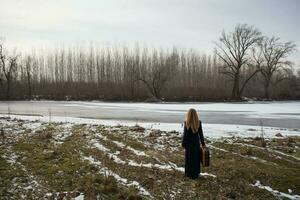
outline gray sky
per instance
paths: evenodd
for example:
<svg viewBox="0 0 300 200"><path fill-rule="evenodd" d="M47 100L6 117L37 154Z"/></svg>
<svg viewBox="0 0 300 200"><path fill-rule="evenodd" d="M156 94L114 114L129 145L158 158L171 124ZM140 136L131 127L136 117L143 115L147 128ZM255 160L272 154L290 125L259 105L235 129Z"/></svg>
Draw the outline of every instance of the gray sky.
<svg viewBox="0 0 300 200"><path fill-rule="evenodd" d="M95 42L103 45L118 44L132 45L137 42L142 45L146 45L150 47L161 47L165 48L175 46L183 48L194 48L201 52L211 52L214 46L213 41L217 40L222 30L232 30L237 23L245 23L256 26L266 35L280 37L284 41L294 41L300 49L300 0L173 0L0 0L0 36L5 37L5 45L24 51L45 47L49 48L61 45ZM299 50L289 58L300 64L300 50Z"/></svg>

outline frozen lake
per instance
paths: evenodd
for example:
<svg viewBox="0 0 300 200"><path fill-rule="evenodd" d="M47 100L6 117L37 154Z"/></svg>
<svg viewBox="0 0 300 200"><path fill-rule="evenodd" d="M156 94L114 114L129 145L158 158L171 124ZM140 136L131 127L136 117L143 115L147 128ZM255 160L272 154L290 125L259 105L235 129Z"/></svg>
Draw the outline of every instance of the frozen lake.
<svg viewBox="0 0 300 200"><path fill-rule="evenodd" d="M180 123L184 120L186 112L189 108L193 108L197 109L200 118L204 123L211 124L227 124L260 126L261 121L264 126L300 129L300 101L272 102L253 102L231 103L118 103L106 102L58 101L2 101L0 104L0 114L33 115L50 116L87 118L107 120L136 122L139 123L144 122L155 123L159 122L164 123Z"/></svg>

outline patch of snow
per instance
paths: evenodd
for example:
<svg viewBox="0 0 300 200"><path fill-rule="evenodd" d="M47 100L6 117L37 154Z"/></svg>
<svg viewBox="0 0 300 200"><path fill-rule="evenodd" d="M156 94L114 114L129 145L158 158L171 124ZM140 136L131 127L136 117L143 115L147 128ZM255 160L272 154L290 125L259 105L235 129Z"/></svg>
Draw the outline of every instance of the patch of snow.
<svg viewBox="0 0 300 200"><path fill-rule="evenodd" d="M278 164L270 161L267 161L263 159L253 156L249 156L240 154L235 152L233 152L220 148L216 147L212 145L206 145L209 147L213 149L216 149L220 151L229 153L240 156L240 157L254 159L252 160L257 160L263 163L270 163L276 165Z"/></svg>
<svg viewBox="0 0 300 200"><path fill-rule="evenodd" d="M91 144L96 148L102 151L106 152L110 151L110 150L96 140L92 139L94 140L91 140Z"/></svg>
<svg viewBox="0 0 300 200"><path fill-rule="evenodd" d="M117 145L117 146L121 148L125 148L129 150L135 154L135 155L140 156L147 156L148 158L148 155L143 151L138 150L133 148L129 146L124 144L124 143L114 140L109 140L110 141ZM108 149L101 144L98 143L97 146L98 144L98 149L103 149L103 151L109 151L109 149ZM107 137L102 135L99 133L97 133L97 137L98 135L101 139L105 140L108 140ZM115 153L116 155L120 153Z"/></svg>
<svg viewBox="0 0 300 200"><path fill-rule="evenodd" d="M139 167L156 168L164 170L176 170L182 172L184 172L184 168L183 167L179 167L175 164L173 163L169 165L167 164L163 165L159 164L145 163L147 164L142 163L138 163L132 160L131 159L128 163L128 165L133 166ZM206 173L200 173L200 175L205 176L210 176L215 177L217 176L212 174Z"/></svg>
<svg viewBox="0 0 300 200"><path fill-rule="evenodd" d="M114 142L118 147L123 148L126 146L124 143L118 141L112 140L113 144Z"/></svg>
<svg viewBox="0 0 300 200"><path fill-rule="evenodd" d="M42 126L42 123L40 122L35 122L31 123L24 123L23 126L24 128L33 130L33 131L37 129Z"/></svg>
<svg viewBox="0 0 300 200"><path fill-rule="evenodd" d="M99 167L100 167L99 173L104 175L108 175L113 176L116 180L124 185L129 186L134 186L139 190L139 194L146 196L152 197L150 193L144 188L136 181L129 181L128 179L120 177L119 175L110 170L106 167L102 167L100 161L95 161L95 159L93 157L89 156L90 157L82 156L83 160L86 160L95 165Z"/></svg>
<svg viewBox="0 0 300 200"><path fill-rule="evenodd" d="M131 147L127 146L126 145L126 149L127 149L133 152L135 155L140 156L149 156L143 151L137 150Z"/></svg>
<svg viewBox="0 0 300 200"><path fill-rule="evenodd" d="M111 153L109 153L109 157L113 159L113 161L119 164L126 164L126 162L118 157L118 156Z"/></svg>
<svg viewBox="0 0 300 200"><path fill-rule="evenodd" d="M18 176L13 179L12 182L14 187L10 188L9 191L10 192L15 192L15 189L18 188L18 189L21 188L25 190L39 191L44 189L45 187L40 184L36 179L35 176L32 175L21 162L17 161L18 156L12 151L12 147L11 146L7 146L9 147L6 147L6 151L5 155L1 156L6 159L7 159L7 162L14 166L19 166L20 168L24 173L24 177L26 177L26 182L16 183L16 182L19 178ZM25 200L26 196L24 196L24 198Z"/></svg>
<svg viewBox="0 0 300 200"><path fill-rule="evenodd" d="M101 162L96 160L92 157L91 156L87 157L86 156L82 156L83 160L89 161L91 164L99 166L101 165Z"/></svg>
<svg viewBox="0 0 300 200"><path fill-rule="evenodd" d="M180 167L177 167L177 165L173 163L171 165L169 164L161 164L143 163L138 163L133 160L128 160L128 162L125 161L118 157L116 153L111 153L109 149L105 147L101 144L93 139L91 142L92 144L100 150L107 154L109 157L113 159L113 161L119 164L127 164L130 166L139 167L156 168L164 170L176 170L182 172L184 172L184 168ZM124 144L119 142L117 142L118 145L123 146L124 146ZM216 176L214 175L210 175L214 177ZM139 152L140 155L140 152L138 151L135 153ZM135 150L134 148L133 150Z"/></svg>
<svg viewBox="0 0 300 200"><path fill-rule="evenodd" d="M204 172L206 173L200 173L201 176L211 176L215 178L217 176L209 173Z"/></svg>
<svg viewBox="0 0 300 200"><path fill-rule="evenodd" d="M287 154L280 151L268 148L265 148L250 144L240 143L235 143L233 144L243 145L241 146L246 146L254 148L256 148L268 151L274 153L275 153L288 157L292 158L298 161L300 161L300 158L296 157L292 155Z"/></svg>
<svg viewBox="0 0 300 200"><path fill-rule="evenodd" d="M220 151L224 152L228 152L230 151L220 148L216 147L212 145L207 145L207 147L208 147L219 150Z"/></svg>
<svg viewBox="0 0 300 200"><path fill-rule="evenodd" d="M55 143L57 143L62 144L68 137L72 136L72 132L69 130L65 130L61 131L57 131L59 132L57 133L52 134L52 136L55 141Z"/></svg>
<svg viewBox="0 0 300 200"><path fill-rule="evenodd" d="M84 194L81 193L80 195L74 198L74 200L84 200Z"/></svg>
<svg viewBox="0 0 300 200"><path fill-rule="evenodd" d="M145 188L141 187L139 183L136 181L132 181L126 184L129 186L135 186L139 189L140 193L141 194L145 196L151 196L151 195Z"/></svg>
<svg viewBox="0 0 300 200"><path fill-rule="evenodd" d="M257 179L255 184L249 184L252 186L257 187L261 189L264 189L272 193L274 196L279 197L283 197L293 200L299 200L300 198L300 196L298 195L293 195L281 192L280 192L277 190L272 189L270 186L265 186L261 184L259 180L258 181Z"/></svg>
<svg viewBox="0 0 300 200"><path fill-rule="evenodd" d="M23 189L28 190L32 190L34 188L30 185L28 186L23 188Z"/></svg>
<svg viewBox="0 0 300 200"><path fill-rule="evenodd" d="M8 149L9 151L9 155L8 156L6 155L2 155L2 159L3 157L9 164L13 165L17 163L17 159L18 157L15 153L10 150L10 148Z"/></svg>

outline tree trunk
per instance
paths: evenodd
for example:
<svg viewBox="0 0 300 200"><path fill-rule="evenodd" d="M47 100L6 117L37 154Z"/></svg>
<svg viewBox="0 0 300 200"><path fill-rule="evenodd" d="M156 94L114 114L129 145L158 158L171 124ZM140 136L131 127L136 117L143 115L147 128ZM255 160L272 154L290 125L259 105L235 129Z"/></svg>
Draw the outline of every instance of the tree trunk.
<svg viewBox="0 0 300 200"><path fill-rule="evenodd" d="M239 88L239 81L240 77L239 73L236 73L235 76L233 86L231 98L234 100L238 100L240 99Z"/></svg>
<svg viewBox="0 0 300 200"><path fill-rule="evenodd" d="M9 100L10 98L10 81L11 80L7 79L7 83L6 94L6 99Z"/></svg>
<svg viewBox="0 0 300 200"><path fill-rule="evenodd" d="M28 95L30 100L32 95L31 88L31 82L29 77L28 79Z"/></svg>
<svg viewBox="0 0 300 200"><path fill-rule="evenodd" d="M266 99L270 99L270 79L266 79L265 81L264 88L265 97Z"/></svg>
<svg viewBox="0 0 300 200"><path fill-rule="evenodd" d="M4 91L4 88L2 78L0 76L0 91ZM1 99L1 94L0 97Z"/></svg>
<svg viewBox="0 0 300 200"><path fill-rule="evenodd" d="M256 70L253 74L252 72L252 75L251 75L246 79L242 85L242 86L239 92L239 97L241 97L244 90L247 84L260 70Z"/></svg>

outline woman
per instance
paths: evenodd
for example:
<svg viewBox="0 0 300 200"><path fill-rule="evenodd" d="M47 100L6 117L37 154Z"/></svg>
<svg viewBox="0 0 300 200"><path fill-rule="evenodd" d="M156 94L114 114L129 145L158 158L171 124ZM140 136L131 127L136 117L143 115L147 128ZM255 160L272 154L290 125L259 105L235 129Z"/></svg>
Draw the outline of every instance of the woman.
<svg viewBox="0 0 300 200"><path fill-rule="evenodd" d="M190 109L187 114L186 116L186 120L184 123L184 132L183 136L182 145L185 149L185 176L191 178L191 179L195 179L199 177L200 169L200 140L202 146L205 147L201 121L198 118L198 117L197 113L195 109Z"/></svg>

